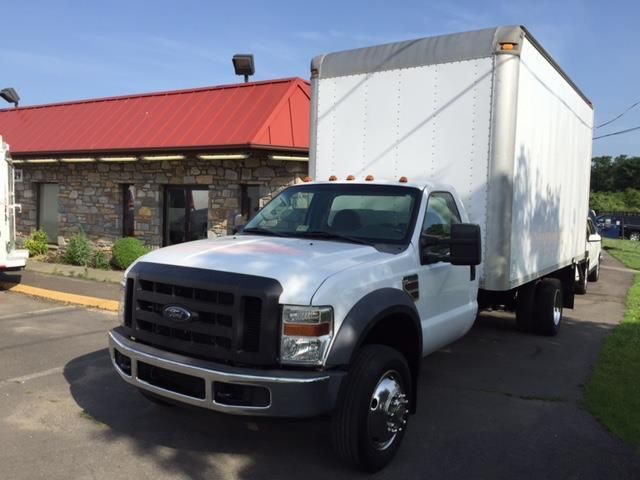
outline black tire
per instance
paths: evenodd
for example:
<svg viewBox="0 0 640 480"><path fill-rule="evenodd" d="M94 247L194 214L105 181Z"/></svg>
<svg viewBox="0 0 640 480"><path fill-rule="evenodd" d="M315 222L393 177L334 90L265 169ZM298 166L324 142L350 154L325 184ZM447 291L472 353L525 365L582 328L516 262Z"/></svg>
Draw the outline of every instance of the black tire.
<svg viewBox="0 0 640 480"><path fill-rule="evenodd" d="M575 284L575 290L574 288L576 294L580 294L582 295L587 293L587 288L588 284L587 279L588 263L583 266L585 267L579 266L578 268L580 269L579 276L579 280Z"/></svg>
<svg viewBox="0 0 640 480"><path fill-rule="evenodd" d="M591 271L588 275L588 281L596 283L599 279L600 260L599 262L599 259L593 271Z"/></svg>
<svg viewBox="0 0 640 480"><path fill-rule="evenodd" d="M525 332L530 332L534 330L534 305L535 299L536 283L533 282L522 286L518 289L516 301L516 325L519 330Z"/></svg>
<svg viewBox="0 0 640 480"><path fill-rule="evenodd" d="M536 330L543 335L552 336L557 334L561 326L563 309L563 302L562 285L560 280L552 278L545 278L538 283L536 290L535 299L534 315L536 326Z"/></svg>
<svg viewBox="0 0 640 480"><path fill-rule="evenodd" d="M358 353L342 386L338 401L338 406L332 420L332 437L334 449L343 460L360 470L368 472L375 472L380 470L392 460L398 449L405 433L412 387L410 371L406 360L402 354L396 350L384 345L366 345ZM400 416L404 421L396 434L388 431L383 433L392 438L376 441L375 434L370 430L371 418L386 418L383 413L385 405L379 405L373 396L388 374L402 387L400 392L404 394L403 405ZM377 412L384 417L377 417L372 412Z"/></svg>
<svg viewBox="0 0 640 480"><path fill-rule="evenodd" d="M163 397L151 392L141 388L137 389L141 395L146 399L154 404L166 407L172 407L176 405L170 400L166 399Z"/></svg>

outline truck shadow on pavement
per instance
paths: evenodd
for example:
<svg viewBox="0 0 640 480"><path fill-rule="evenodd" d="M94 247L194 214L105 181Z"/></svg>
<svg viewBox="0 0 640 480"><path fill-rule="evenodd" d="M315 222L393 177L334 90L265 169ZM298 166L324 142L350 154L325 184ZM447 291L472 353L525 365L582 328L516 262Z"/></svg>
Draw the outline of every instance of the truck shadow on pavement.
<svg viewBox="0 0 640 480"><path fill-rule="evenodd" d="M77 358L66 364L64 372L72 397L87 416L108 427L96 430L93 442L109 456L109 444L126 442L132 456L169 476L176 475L195 479L216 478L262 479L267 478L468 478L471 470L476 478L632 478L640 467L640 455L607 433L580 405L582 388L597 357L600 343L614 325L580 320L567 316L561 334L553 338L522 334L515 330L513 319L500 312L481 315L466 337L423 360L418 389L420 402L417 414L413 416L406 438L394 462L385 470L373 476L360 474L339 462L331 451L329 419L291 420L230 416L192 407L168 407L152 404L121 380L113 369L106 348Z"/></svg>

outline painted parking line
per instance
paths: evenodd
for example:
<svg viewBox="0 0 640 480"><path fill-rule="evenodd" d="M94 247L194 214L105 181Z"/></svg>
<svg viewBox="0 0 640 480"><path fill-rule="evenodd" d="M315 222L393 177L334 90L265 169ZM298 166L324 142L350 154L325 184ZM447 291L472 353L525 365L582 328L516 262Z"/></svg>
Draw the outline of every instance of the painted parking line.
<svg viewBox="0 0 640 480"><path fill-rule="evenodd" d="M50 308L24 312L0 315L0 321L17 319L29 317L46 316L51 314L58 313L75 310L77 308L73 306L63 306L57 307Z"/></svg>
<svg viewBox="0 0 640 480"><path fill-rule="evenodd" d="M68 304L73 304L92 308L96 308L115 312L118 311L118 301L99 298L62 292L24 285L5 282L0 282L0 288L11 291L37 297Z"/></svg>
<svg viewBox="0 0 640 480"><path fill-rule="evenodd" d="M7 385L14 384L18 383L19 384L32 380L51 375L63 373L64 367L56 367L50 369L30 374L17 377L11 378L4 380L0 380L0 388L1 388Z"/></svg>

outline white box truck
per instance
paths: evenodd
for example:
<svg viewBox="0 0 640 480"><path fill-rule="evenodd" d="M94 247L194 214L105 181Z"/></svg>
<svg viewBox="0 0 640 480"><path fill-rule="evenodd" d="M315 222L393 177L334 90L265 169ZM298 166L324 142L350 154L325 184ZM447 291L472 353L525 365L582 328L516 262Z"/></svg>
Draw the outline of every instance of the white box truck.
<svg viewBox="0 0 640 480"><path fill-rule="evenodd" d="M15 203L14 188L15 184L14 171L9 151L9 146L0 138L0 214L2 217L0 224L0 271L14 271L19 270L25 267L28 256L28 251L24 250L19 250L15 248L15 214L17 209L21 207Z"/></svg>
<svg viewBox="0 0 640 480"><path fill-rule="evenodd" d="M499 305L514 311L521 329L554 336L561 325L563 308L573 306L575 272L586 260L585 242L593 115L590 103L524 27L515 26L435 37L319 56L312 61L312 124L309 180L280 191L236 236L171 246L148 254L127 270L123 287L122 325L110 332L110 356L119 375L153 401L178 401L232 414L300 417L331 413L334 447L341 457L364 471L380 470L394 457L417 405L416 384L422 357L461 337L471 328L480 306Z"/></svg>

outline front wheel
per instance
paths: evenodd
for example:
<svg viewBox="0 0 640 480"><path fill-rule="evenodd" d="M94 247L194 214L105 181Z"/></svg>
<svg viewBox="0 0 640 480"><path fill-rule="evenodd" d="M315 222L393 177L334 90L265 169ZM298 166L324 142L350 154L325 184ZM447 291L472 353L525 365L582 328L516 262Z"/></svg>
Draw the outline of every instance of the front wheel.
<svg viewBox="0 0 640 480"><path fill-rule="evenodd" d="M599 274L600 264L599 259L596 264L596 267L589 273L588 277L588 281L593 282L597 282L599 278Z"/></svg>
<svg viewBox="0 0 640 480"><path fill-rule="evenodd" d="M332 433L334 448L341 458L361 470L368 472L375 472L380 470L390 462L396 454L404 435L408 419L412 385L410 371L406 360L403 355L396 350L384 345L367 345L361 349L351 367L340 395L338 406L332 422Z"/></svg>

